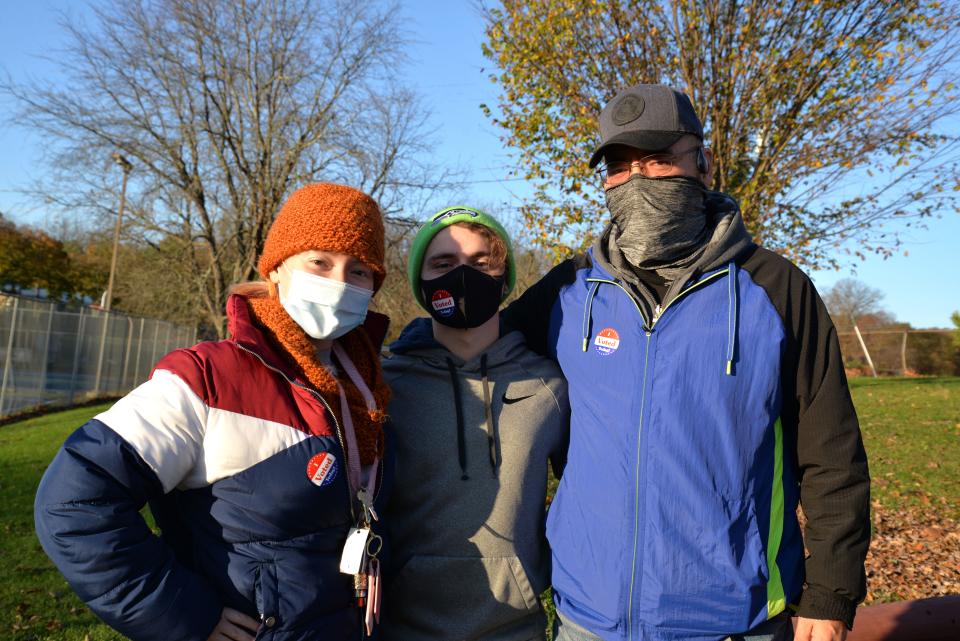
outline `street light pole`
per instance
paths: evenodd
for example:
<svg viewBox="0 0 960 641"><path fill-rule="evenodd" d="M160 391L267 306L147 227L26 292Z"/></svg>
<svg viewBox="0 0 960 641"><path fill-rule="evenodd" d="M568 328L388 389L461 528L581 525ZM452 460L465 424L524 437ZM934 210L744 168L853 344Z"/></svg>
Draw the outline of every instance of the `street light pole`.
<svg viewBox="0 0 960 641"><path fill-rule="evenodd" d="M117 151L112 154L113 161L120 166L123 172L122 188L119 208L114 233L111 263L106 294L104 307L105 311L110 311L112 302L113 288L122 218L125 206L125 195L128 177L133 165Z"/></svg>
<svg viewBox="0 0 960 641"><path fill-rule="evenodd" d="M100 346L98 355L94 389L95 396L99 396L101 389L104 360L112 299L117 256L122 217L125 204L125 195L128 176L133 167L122 155L115 151L112 155L113 161L120 166L123 172L123 178L119 210L114 232L112 256L107 289L103 306L104 312L101 321L101 327Z"/></svg>

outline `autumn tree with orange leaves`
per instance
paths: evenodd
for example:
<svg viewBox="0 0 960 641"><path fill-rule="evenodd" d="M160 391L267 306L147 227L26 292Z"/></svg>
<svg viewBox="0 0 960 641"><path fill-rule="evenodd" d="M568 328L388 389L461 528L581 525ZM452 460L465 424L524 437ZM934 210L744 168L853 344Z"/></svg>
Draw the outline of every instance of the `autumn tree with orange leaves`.
<svg viewBox="0 0 960 641"><path fill-rule="evenodd" d="M73 269L67 253L62 243L42 231L26 227L20 227L0 214L0 285L3 289L18 292L23 289L40 288L45 289L53 296L72 292L72 283Z"/></svg>
<svg viewBox="0 0 960 641"><path fill-rule="evenodd" d="M706 141L715 155L714 187L738 198L748 227L757 241L811 267L837 266L841 244L862 256L869 251L888 255L899 246L899 234L883 224L896 219L916 224L956 208L960 187L955 130L945 123L960 107L955 85L960 27L957 5L927 0L796 0L789 2L718 0L664 0L644 3L619 0L504 0L497 8L485 8L486 30L485 54L499 69L491 78L500 86L499 104L485 109L516 153L515 174L535 183L537 191L523 206L523 215L534 238L560 255L588 246L606 216L599 182L586 165L598 142L597 114L620 88L639 83L665 83L688 93L704 122Z"/></svg>

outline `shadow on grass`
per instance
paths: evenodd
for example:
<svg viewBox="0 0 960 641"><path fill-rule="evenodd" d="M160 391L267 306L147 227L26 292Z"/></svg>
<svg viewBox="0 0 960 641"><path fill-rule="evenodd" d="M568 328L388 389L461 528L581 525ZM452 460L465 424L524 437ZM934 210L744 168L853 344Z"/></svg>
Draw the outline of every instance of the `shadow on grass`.
<svg viewBox="0 0 960 641"><path fill-rule="evenodd" d="M918 385L930 385L947 386L960 385L960 377L944 377L931 376L927 377L880 377L876 378L868 377L858 377L847 379L851 388L869 387L889 385L891 383L906 383Z"/></svg>
<svg viewBox="0 0 960 641"><path fill-rule="evenodd" d="M123 397L116 395L107 395L94 397L83 401L70 404L57 404L53 403L49 404L31 407L7 416L0 417L0 427L30 419L74 409L93 406L105 403L112 403Z"/></svg>

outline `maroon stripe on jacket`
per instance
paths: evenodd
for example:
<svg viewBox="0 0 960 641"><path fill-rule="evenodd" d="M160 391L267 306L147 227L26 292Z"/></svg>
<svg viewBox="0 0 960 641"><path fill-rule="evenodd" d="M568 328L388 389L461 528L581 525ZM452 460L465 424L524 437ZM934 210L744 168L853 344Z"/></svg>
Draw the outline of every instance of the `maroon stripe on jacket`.
<svg viewBox="0 0 960 641"><path fill-rule="evenodd" d="M205 342L188 349L177 350L164 357L154 368L170 371L178 376L210 407L280 423L317 436L331 436L335 434L333 421L325 405L313 392L293 383L284 374L269 368L258 358L230 340Z"/></svg>

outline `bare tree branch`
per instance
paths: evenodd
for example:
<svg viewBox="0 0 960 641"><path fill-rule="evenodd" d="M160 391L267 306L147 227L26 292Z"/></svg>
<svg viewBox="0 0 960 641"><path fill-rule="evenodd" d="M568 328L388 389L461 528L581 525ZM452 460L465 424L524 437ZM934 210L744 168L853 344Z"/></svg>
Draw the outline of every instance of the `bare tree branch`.
<svg viewBox="0 0 960 641"><path fill-rule="evenodd" d="M353 184L372 193L389 213L409 212L406 202L438 189L447 173L429 168L418 156L430 142L424 112L415 96L388 84L403 59L403 41L395 7L376 3L359 10L347 0L140 0L104 2L94 5L94 25L66 24L71 44L58 63L69 81L66 86L0 83L0 91L14 97L20 105L19 122L37 130L51 142L52 179L39 189L70 207L112 211L110 179L90 173L90 160L119 151L135 165L130 180L131 222L125 233L148 241L177 260L162 260L167 279L183 283L180 291L219 334L225 333L224 304L230 284L256 277L256 262L271 222L289 191L305 182L323 180Z"/></svg>

